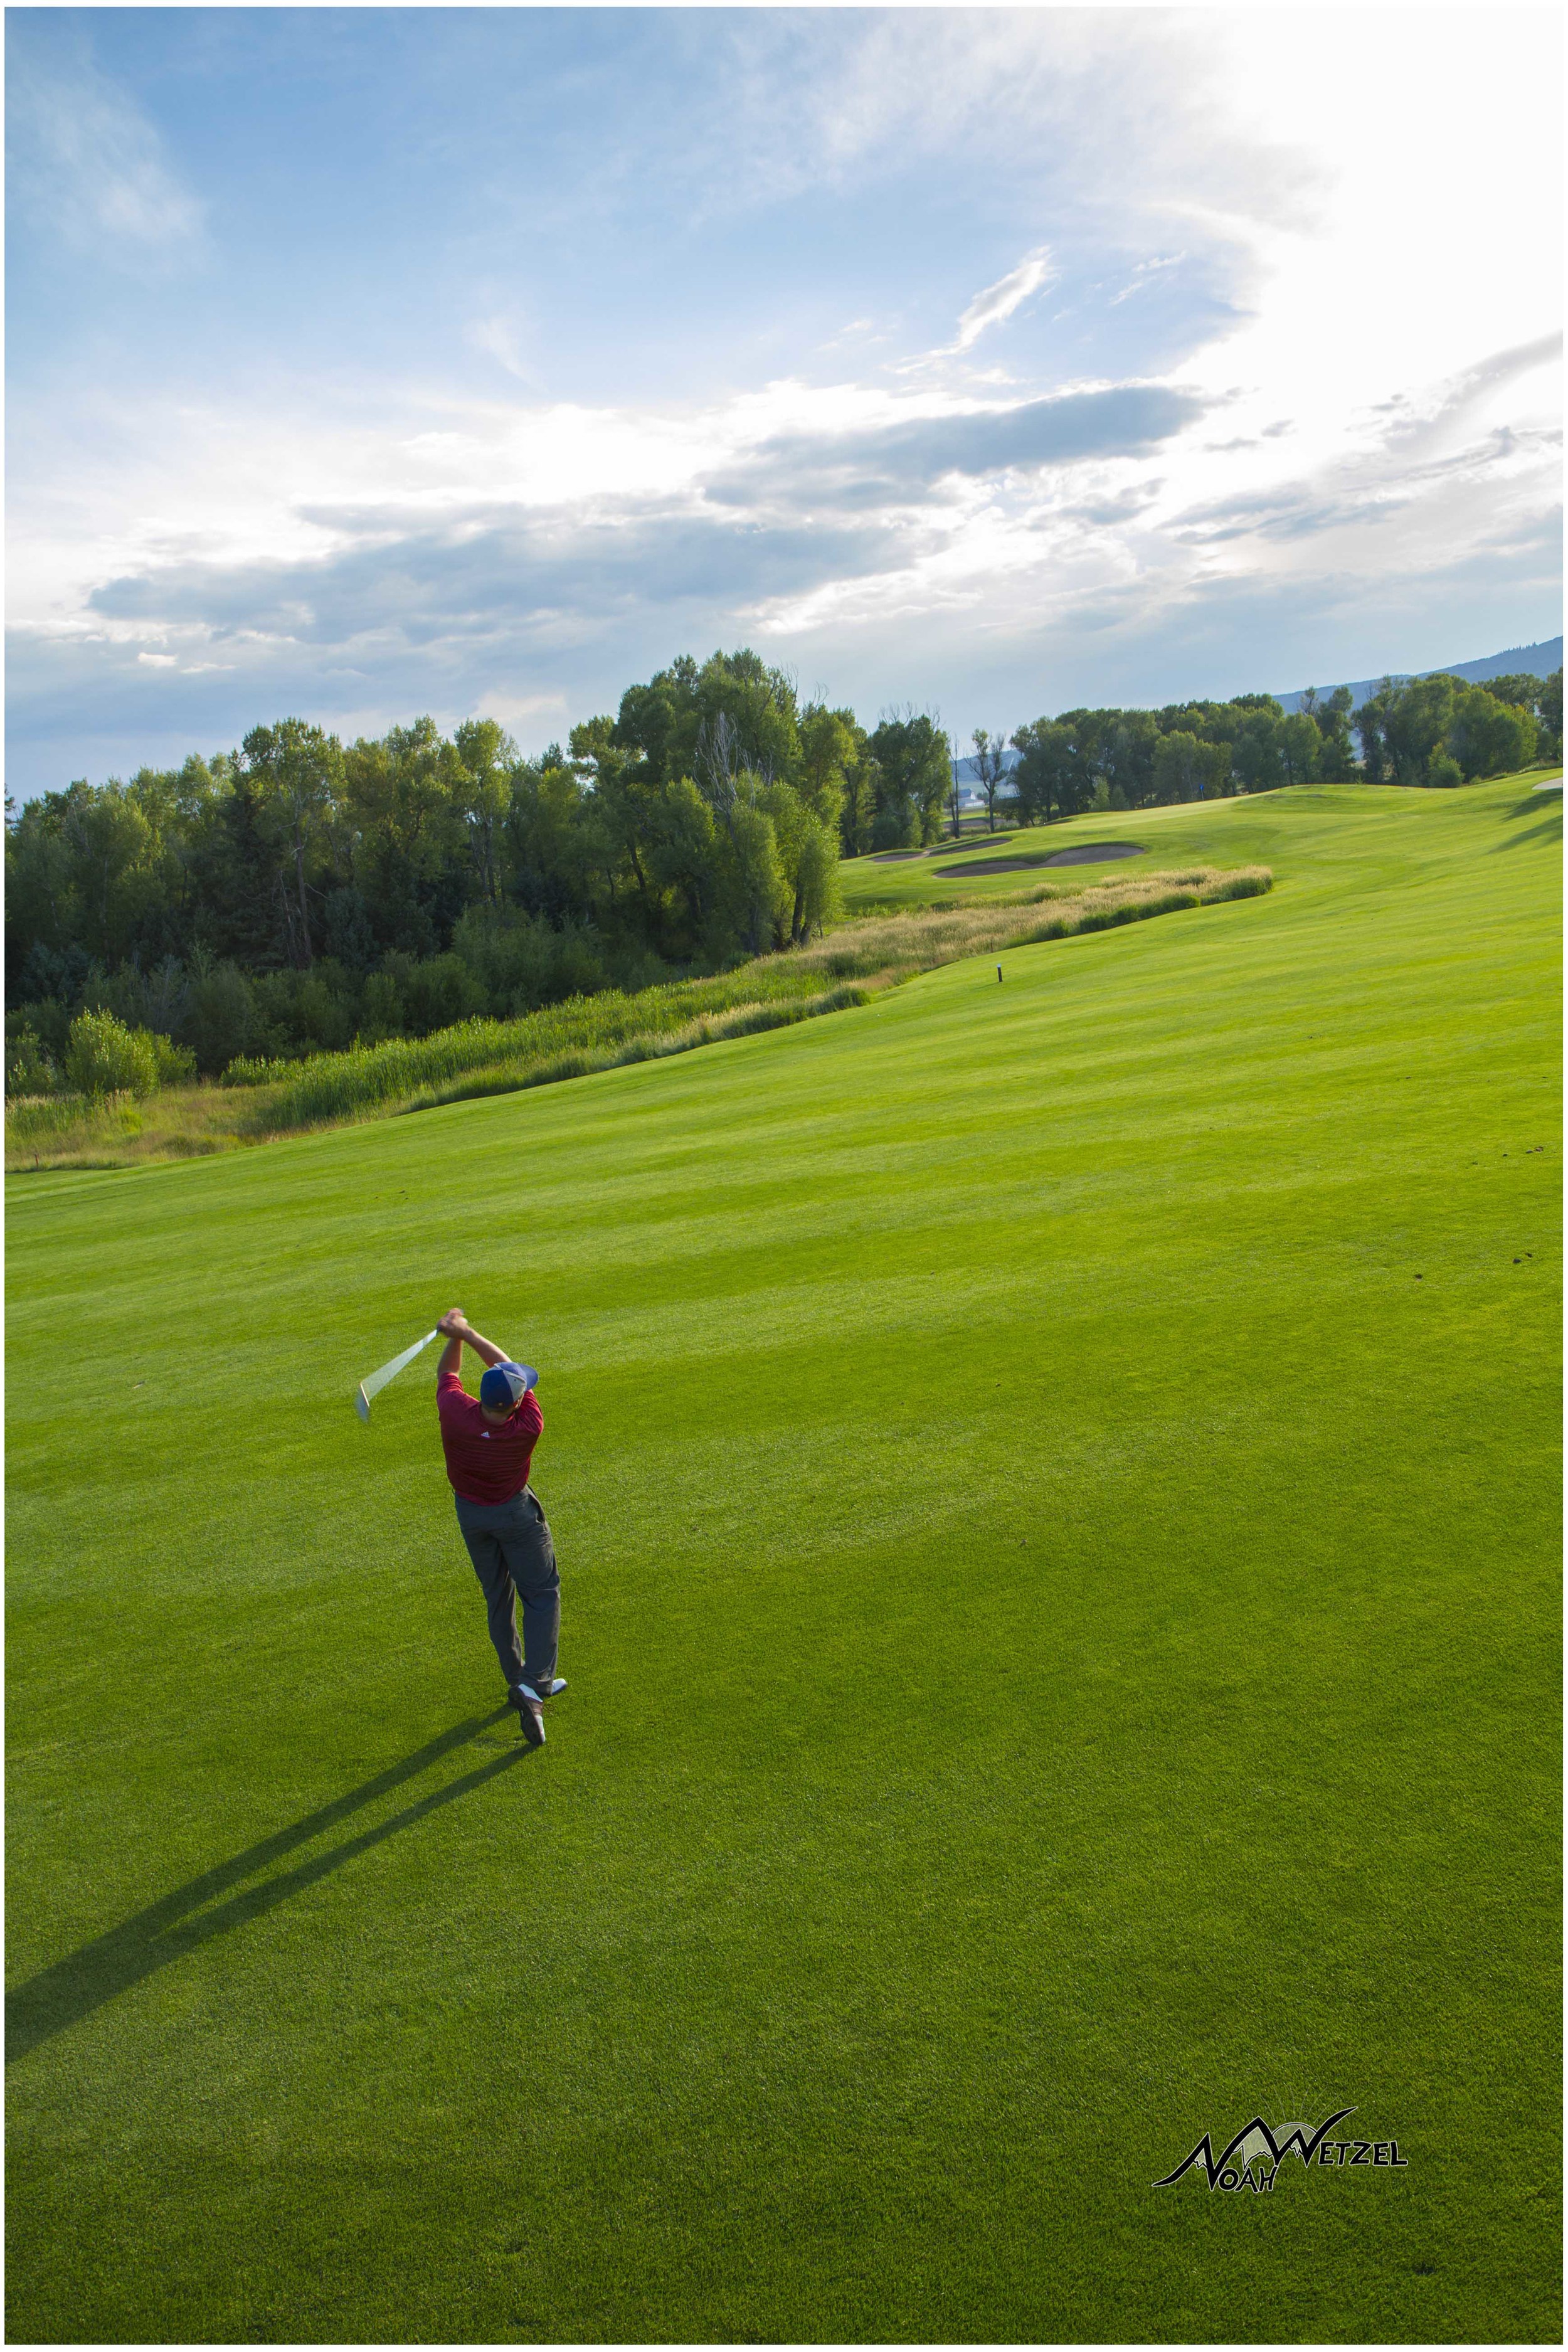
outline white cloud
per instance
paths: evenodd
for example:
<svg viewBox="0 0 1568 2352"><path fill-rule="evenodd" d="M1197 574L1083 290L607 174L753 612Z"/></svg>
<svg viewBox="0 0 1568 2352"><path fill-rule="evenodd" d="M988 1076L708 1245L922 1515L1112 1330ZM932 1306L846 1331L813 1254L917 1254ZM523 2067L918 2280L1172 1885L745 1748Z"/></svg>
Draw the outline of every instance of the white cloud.
<svg viewBox="0 0 1568 2352"><path fill-rule="evenodd" d="M954 352L967 352L988 328L1006 320L1040 289L1053 282L1059 274L1052 266L1049 247L1043 245L1028 254L1005 276L975 296L961 315L955 342L948 348Z"/></svg>

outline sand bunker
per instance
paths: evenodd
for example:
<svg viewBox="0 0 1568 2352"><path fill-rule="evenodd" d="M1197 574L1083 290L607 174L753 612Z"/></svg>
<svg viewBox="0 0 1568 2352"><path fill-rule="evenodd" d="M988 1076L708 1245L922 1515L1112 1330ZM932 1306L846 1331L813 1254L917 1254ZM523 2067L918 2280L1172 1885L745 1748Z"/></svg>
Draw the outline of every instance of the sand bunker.
<svg viewBox="0 0 1568 2352"><path fill-rule="evenodd" d="M1056 854L1044 861L1053 867L1101 862L1144 854L1144 845L1123 842L1099 842L1073 846Z"/></svg>
<svg viewBox="0 0 1568 2352"><path fill-rule="evenodd" d="M933 869L936 875L942 877L996 873L1039 867L1058 861L1041 855L1007 857L970 859L962 864L942 866Z"/></svg>
<svg viewBox="0 0 1568 2352"><path fill-rule="evenodd" d="M1100 843L1070 848L1052 855L1039 854L1005 857L968 859L963 864L940 866L934 870L941 877L959 877L965 875L990 874L1036 868L1093 864L1143 854L1143 845L1127 843Z"/></svg>

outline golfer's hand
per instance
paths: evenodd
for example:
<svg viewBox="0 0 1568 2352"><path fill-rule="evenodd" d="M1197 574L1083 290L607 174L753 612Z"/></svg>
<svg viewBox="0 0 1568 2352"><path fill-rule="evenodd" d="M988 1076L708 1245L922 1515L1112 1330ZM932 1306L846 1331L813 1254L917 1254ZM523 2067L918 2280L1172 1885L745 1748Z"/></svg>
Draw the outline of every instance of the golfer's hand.
<svg viewBox="0 0 1568 2352"><path fill-rule="evenodd" d="M437 1331L449 1338L462 1336L468 1328L468 1320L462 1310L453 1309L447 1312L440 1319L437 1327Z"/></svg>

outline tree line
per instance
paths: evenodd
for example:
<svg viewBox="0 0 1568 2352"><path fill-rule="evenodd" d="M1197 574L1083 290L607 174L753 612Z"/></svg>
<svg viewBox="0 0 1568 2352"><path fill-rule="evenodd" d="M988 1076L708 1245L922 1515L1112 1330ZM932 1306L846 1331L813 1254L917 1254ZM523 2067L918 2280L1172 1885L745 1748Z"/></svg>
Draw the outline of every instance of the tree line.
<svg viewBox="0 0 1568 2352"><path fill-rule="evenodd" d="M1078 709L1019 728L1010 740L1019 758L1011 776L1019 822L1040 823L1097 808L1131 809L1321 782L1363 781L1424 786L1454 785L1521 768L1536 758L1562 758L1562 674L1547 679L1519 673L1476 686L1447 675L1383 686L1358 709L1348 687L1321 695L1310 688L1292 715L1266 694L1173 705L1159 710ZM986 736L976 756L991 814L1002 804L997 750Z"/></svg>
<svg viewBox="0 0 1568 2352"><path fill-rule="evenodd" d="M747 651L678 660L536 758L524 758L496 721L471 719L444 736L428 718L348 745L299 718L252 729L238 750L92 787L82 780L6 812L7 1082L46 1087L87 1049L71 1026L88 1013L173 1042L209 1075L240 1055L288 1055L437 1030L478 1013L510 1018L570 996L713 971L803 941L837 915L840 858L933 842L960 821L952 745L931 712L892 711L868 730L849 709L801 699L789 675ZM977 730L973 755L991 817L1045 824L1067 815L1349 778L1440 785L1519 765L1561 739L1561 675L1468 687L1451 679L1385 688L1354 713L1345 688L1288 715L1267 695L1144 710L1071 710L1016 730L1010 771L1003 739Z"/></svg>
<svg viewBox="0 0 1568 2352"><path fill-rule="evenodd" d="M948 740L929 713L893 712L868 731L849 710L801 700L791 677L746 650L677 661L535 759L524 758L496 721L476 718L444 736L428 718L348 745L298 718L252 729L237 751L93 787L81 780L6 813L7 1038L27 1030L43 1055L63 1068L72 1019L86 1008L180 1042L212 1074L239 1055L287 1055L434 1031L477 1013L510 1018L570 996L713 971L805 940L837 914L841 856L934 836L951 770Z"/></svg>
<svg viewBox="0 0 1568 2352"><path fill-rule="evenodd" d="M1363 752L1363 775L1371 782L1436 788L1453 787L1485 776L1510 773L1535 761L1561 761L1563 745L1563 673L1561 667L1545 679L1525 672L1501 676L1478 686L1445 673L1396 685L1387 682L1353 713Z"/></svg>
<svg viewBox="0 0 1568 2352"><path fill-rule="evenodd" d="M1349 782L1359 772L1351 734L1351 693L1342 688L1321 698L1313 692L1302 712L1288 715L1272 697L1259 694L1168 706L1159 710L1078 709L1018 729L1011 739L1020 759L1014 773L1020 818L1026 823L1047 822L1097 807L1121 810L1266 791L1312 782Z"/></svg>

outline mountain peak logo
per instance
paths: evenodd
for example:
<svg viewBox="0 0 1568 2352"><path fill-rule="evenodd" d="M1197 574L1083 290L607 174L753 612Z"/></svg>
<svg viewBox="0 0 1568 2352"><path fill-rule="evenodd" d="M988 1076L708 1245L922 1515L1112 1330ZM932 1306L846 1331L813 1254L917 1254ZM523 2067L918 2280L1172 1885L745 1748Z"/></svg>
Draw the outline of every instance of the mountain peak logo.
<svg viewBox="0 0 1568 2352"><path fill-rule="evenodd" d="M1355 2165L1405 2168L1408 2161L1400 2156L1396 2139L1382 2142L1329 2138L1328 2134L1356 2110L1351 2105L1333 2113L1315 2127L1298 2121L1271 2127L1261 2116L1255 2116L1215 2154L1208 2131L1173 2170L1152 2185L1172 2186L1195 2167L1201 2166L1210 2190L1271 2192L1283 2157L1296 2155L1304 2167Z"/></svg>

